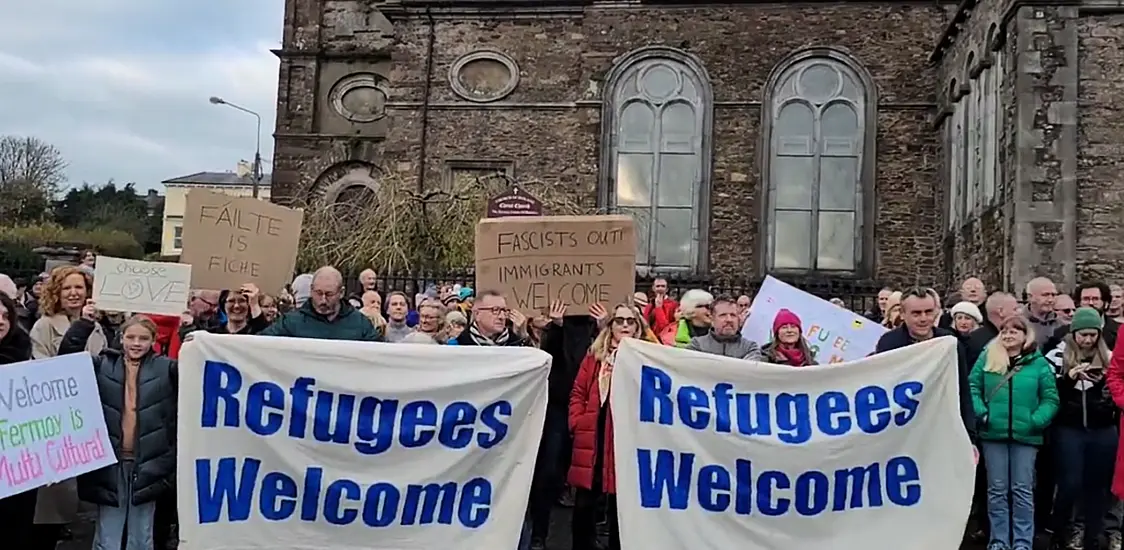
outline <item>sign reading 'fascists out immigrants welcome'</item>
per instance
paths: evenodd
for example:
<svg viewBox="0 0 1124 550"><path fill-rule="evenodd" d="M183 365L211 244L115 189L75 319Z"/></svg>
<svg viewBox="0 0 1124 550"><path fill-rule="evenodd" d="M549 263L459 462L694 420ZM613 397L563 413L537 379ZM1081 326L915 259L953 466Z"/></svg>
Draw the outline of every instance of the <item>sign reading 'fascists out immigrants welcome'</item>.
<svg viewBox="0 0 1124 550"><path fill-rule="evenodd" d="M184 223L182 262L192 266L192 287L199 289L219 289L236 288L245 283L253 283L267 293L277 292L289 281L294 270L303 219L303 212L261 200L249 198L236 198L204 190L190 190L187 199Z"/></svg>
<svg viewBox="0 0 1124 550"><path fill-rule="evenodd" d="M601 216L569 216L515 217L480 220L476 229L476 277L478 288L504 292L510 307L517 309L530 317L541 313L556 299L567 303L569 314L583 314L590 304L599 303L609 305L619 302L628 303L634 290L636 241L633 219L625 215L605 215Z"/></svg>

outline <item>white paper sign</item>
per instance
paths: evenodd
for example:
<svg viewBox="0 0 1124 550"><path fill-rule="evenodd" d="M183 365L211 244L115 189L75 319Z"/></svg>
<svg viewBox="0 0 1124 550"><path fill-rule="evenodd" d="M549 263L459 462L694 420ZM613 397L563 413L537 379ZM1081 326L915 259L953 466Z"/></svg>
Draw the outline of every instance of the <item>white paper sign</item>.
<svg viewBox="0 0 1124 550"><path fill-rule="evenodd" d="M0 366L0 499L63 480L113 464L117 461L108 437L90 353L75 354Z"/></svg>
<svg viewBox="0 0 1124 550"><path fill-rule="evenodd" d="M947 336L851 363L800 368L743 361L629 340L622 345L615 359L611 393L621 540L624 550L824 550L950 550L960 546L973 495L975 470L972 447L959 415L957 341Z"/></svg>
<svg viewBox="0 0 1124 550"><path fill-rule="evenodd" d="M98 256L94 276L94 290L93 299L100 310L166 315L179 315L186 310L190 291L191 265L175 263L153 262Z"/></svg>
<svg viewBox="0 0 1124 550"><path fill-rule="evenodd" d="M366 343L198 333L181 351L178 447L178 497L181 550L319 549L444 550L514 549L518 543L545 415L550 356L539 349Z"/></svg>
<svg viewBox="0 0 1124 550"><path fill-rule="evenodd" d="M886 331L884 327L854 312L840 307L769 276L765 280L751 305L748 318L742 329L742 335L749 340L757 342L762 346L771 341L773 321L780 309L789 309L801 319L804 335L815 356L815 361L820 364L837 363L859 359L873 353L879 339Z"/></svg>

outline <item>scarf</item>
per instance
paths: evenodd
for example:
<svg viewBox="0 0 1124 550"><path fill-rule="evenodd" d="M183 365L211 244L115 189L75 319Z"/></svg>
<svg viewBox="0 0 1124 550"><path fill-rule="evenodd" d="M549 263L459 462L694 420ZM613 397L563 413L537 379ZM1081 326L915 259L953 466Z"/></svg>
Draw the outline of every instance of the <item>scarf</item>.
<svg viewBox="0 0 1124 550"><path fill-rule="evenodd" d="M776 354L788 364L792 366L804 366L806 363L806 357L802 350L799 346L787 346L778 342L774 349Z"/></svg>
<svg viewBox="0 0 1124 550"><path fill-rule="evenodd" d="M613 349L600 366L598 373L598 382L600 397L600 404L604 406L608 398L611 386L611 378L617 349Z"/></svg>
<svg viewBox="0 0 1124 550"><path fill-rule="evenodd" d="M469 335L477 346L505 346L510 338L510 333L506 327L498 334L490 338L483 335L478 329L474 322L469 328Z"/></svg>

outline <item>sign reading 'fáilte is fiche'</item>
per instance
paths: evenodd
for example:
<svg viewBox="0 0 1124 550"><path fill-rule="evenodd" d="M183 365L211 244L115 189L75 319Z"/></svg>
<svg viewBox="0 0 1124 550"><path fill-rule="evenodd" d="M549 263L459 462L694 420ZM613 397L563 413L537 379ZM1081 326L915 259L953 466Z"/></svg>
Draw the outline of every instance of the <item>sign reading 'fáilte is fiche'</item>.
<svg viewBox="0 0 1124 550"><path fill-rule="evenodd" d="M184 347L180 357L181 380L197 380L181 386L178 469L181 548L185 550L233 550L326 547L394 550L514 548L518 542L546 408L546 380L551 357L538 349L422 346L202 334Z"/></svg>
<svg viewBox="0 0 1124 550"><path fill-rule="evenodd" d="M947 337L849 363L801 368L755 363L629 340L622 344L614 363L611 395L621 536L624 547L657 550L754 548L764 550L893 550L946 550L959 547L973 494L975 468L972 447L958 413L957 340Z"/></svg>

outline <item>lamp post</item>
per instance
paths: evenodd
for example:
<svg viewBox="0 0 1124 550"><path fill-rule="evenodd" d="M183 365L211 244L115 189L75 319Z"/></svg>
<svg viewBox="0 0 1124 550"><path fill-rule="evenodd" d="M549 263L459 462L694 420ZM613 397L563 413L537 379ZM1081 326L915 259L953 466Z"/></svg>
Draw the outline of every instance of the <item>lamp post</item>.
<svg viewBox="0 0 1124 550"><path fill-rule="evenodd" d="M257 122L256 144L252 178L253 178L252 194L253 198L258 199L260 183L263 178L261 156L260 152L261 140L261 118L259 114L251 110L229 102L217 96L213 96L208 99L210 103L216 105L224 105L254 116Z"/></svg>

